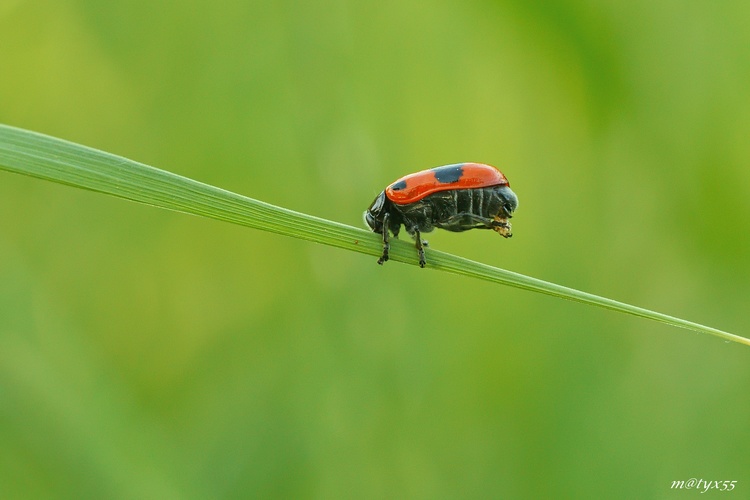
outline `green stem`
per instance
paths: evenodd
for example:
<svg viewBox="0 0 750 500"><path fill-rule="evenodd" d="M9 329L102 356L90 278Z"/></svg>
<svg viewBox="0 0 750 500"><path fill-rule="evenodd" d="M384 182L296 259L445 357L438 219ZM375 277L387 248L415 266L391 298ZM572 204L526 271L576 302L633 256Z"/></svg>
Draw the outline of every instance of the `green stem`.
<svg viewBox="0 0 750 500"><path fill-rule="evenodd" d="M346 249L378 257L382 249L379 236L361 229L275 206L112 154L44 135L0 124L0 169L107 194L158 207L215 219ZM696 323L497 268L427 248L428 268L450 272L600 307L719 337L729 341L750 345L750 339ZM414 245L394 239L391 246L390 259L416 266Z"/></svg>

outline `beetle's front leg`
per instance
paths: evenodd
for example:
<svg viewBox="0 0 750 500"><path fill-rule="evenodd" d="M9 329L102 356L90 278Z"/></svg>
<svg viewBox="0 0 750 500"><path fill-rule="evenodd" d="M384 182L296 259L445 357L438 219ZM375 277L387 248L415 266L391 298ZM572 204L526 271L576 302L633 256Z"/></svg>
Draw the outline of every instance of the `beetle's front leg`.
<svg viewBox="0 0 750 500"><path fill-rule="evenodd" d="M422 239L421 240L421 235L418 229L414 229L415 244L418 252L419 258L419 264L421 268L424 268L426 264L425 256Z"/></svg>
<svg viewBox="0 0 750 500"><path fill-rule="evenodd" d="M389 241L389 228L388 230L390 214L386 213L383 219L382 232L383 248L383 252L381 256L377 262L380 265L389 260L389 250L390 246Z"/></svg>

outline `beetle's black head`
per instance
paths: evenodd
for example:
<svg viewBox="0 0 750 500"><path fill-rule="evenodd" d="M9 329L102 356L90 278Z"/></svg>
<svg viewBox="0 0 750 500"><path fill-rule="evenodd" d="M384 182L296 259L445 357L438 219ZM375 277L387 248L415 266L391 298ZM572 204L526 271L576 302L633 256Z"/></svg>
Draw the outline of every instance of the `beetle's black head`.
<svg viewBox="0 0 750 500"><path fill-rule="evenodd" d="M387 209L386 196L383 190L375 199L369 208L364 213L364 219L366 224L370 227L373 232L379 233L383 233L383 221Z"/></svg>
<svg viewBox="0 0 750 500"><path fill-rule="evenodd" d="M511 190L509 186L503 186L496 191L502 201L501 206L501 211L499 215L504 218L511 218L514 212L518 206L518 199L515 193Z"/></svg>

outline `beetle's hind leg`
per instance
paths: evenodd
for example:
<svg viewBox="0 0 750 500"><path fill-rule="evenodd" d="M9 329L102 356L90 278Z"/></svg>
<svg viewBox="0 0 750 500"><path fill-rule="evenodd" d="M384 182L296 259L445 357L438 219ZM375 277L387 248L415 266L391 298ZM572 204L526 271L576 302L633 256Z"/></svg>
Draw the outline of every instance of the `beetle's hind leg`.
<svg viewBox="0 0 750 500"><path fill-rule="evenodd" d="M492 229L502 236L506 238L512 237L512 233L511 231L512 227L510 223L507 219L503 219L496 216L492 222Z"/></svg>
<svg viewBox="0 0 750 500"><path fill-rule="evenodd" d="M422 240L421 236L421 232L419 231L418 226L406 226L406 229L409 234L415 241L415 246L417 250L419 258L419 264L421 268L425 268L426 262L424 248L427 244L427 242Z"/></svg>

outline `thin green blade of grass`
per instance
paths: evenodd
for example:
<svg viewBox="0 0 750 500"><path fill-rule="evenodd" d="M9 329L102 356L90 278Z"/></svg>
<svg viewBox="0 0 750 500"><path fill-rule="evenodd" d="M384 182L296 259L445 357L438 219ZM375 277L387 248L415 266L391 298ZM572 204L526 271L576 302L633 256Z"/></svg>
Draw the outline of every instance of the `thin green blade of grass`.
<svg viewBox="0 0 750 500"><path fill-rule="evenodd" d="M109 153L41 134L0 124L0 169L106 194L162 208L210 218L375 256L379 256L382 249L379 236L366 230L282 208ZM428 268L445 271L583 303L648 319L674 326L719 337L725 340L750 345L749 339L714 328L487 265L427 248ZM416 265L414 245L394 239L391 249L390 260Z"/></svg>

